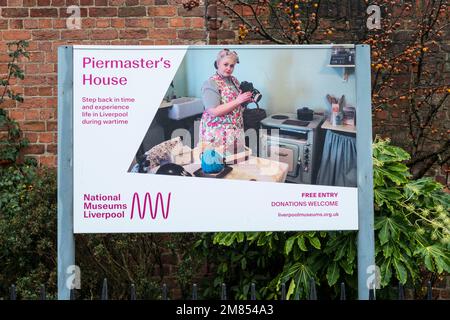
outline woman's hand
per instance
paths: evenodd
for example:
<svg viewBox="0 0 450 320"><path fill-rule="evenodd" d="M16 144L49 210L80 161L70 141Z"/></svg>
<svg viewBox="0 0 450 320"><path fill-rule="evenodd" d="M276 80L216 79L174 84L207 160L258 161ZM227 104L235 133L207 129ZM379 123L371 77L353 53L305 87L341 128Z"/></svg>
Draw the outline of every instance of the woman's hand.
<svg viewBox="0 0 450 320"><path fill-rule="evenodd" d="M244 93L240 93L236 99L235 100L238 105L242 105L241 104L252 100L252 93L250 92L246 92Z"/></svg>
<svg viewBox="0 0 450 320"><path fill-rule="evenodd" d="M246 92L244 93L240 93L237 97L237 98L227 103L216 106L217 107L207 109L208 113L214 116L222 116L231 112L239 106L244 103L250 101L252 101L252 93L250 92Z"/></svg>

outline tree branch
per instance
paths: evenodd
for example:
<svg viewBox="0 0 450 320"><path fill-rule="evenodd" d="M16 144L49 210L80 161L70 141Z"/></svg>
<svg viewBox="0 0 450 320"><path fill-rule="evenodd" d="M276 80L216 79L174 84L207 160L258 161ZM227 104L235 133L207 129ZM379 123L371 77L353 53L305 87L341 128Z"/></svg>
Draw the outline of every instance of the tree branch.
<svg viewBox="0 0 450 320"><path fill-rule="evenodd" d="M252 24L234 9L225 2L224 0L220 0L220 2L225 8L231 12L242 21L242 22L253 30L254 28ZM277 39L268 33L264 28L260 28L259 31L255 31L259 34L265 38L278 44L285 44L282 40L278 39ZM243 5L250 6L251 8L251 5L240 0L236 0L237 2L242 4Z"/></svg>
<svg viewBox="0 0 450 320"><path fill-rule="evenodd" d="M282 36L283 36L288 39L290 43L294 43L294 41L286 31L280 20L280 18L277 13L277 12L271 3L269 3L269 7L272 14L276 18L276 22L277 22L281 30Z"/></svg>
<svg viewBox="0 0 450 320"><path fill-rule="evenodd" d="M423 161L436 156L436 157L450 150L450 140L447 140L438 150L431 152L427 153L427 154L417 157L414 158L405 162L407 166L411 167Z"/></svg>

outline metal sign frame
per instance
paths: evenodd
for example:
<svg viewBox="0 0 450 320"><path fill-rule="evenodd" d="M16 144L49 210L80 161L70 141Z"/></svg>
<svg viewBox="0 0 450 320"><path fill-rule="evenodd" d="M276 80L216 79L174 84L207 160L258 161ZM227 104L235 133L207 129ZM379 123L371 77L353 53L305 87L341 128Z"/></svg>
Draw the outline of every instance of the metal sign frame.
<svg viewBox="0 0 450 320"><path fill-rule="evenodd" d="M70 286L74 279L75 251L75 239L73 229L73 46L60 46L58 50L58 199L57 246L57 264L58 300L70 300ZM358 274L358 299L363 300L369 299L369 277L373 277L375 262L373 190L372 137L371 87L370 45L344 45L356 49L356 60L359 64L355 67L356 85L356 100L358 109L357 133L356 137L357 153L358 221L359 225L358 232L357 254ZM321 48L328 48L332 49L333 45L291 45L286 47L302 49ZM203 46L214 48L217 46Z"/></svg>

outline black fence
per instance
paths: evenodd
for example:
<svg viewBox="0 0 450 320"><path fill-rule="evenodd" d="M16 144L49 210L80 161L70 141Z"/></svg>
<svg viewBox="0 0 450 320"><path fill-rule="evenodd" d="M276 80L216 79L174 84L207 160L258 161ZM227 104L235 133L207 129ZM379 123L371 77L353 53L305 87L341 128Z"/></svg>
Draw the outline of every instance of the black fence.
<svg viewBox="0 0 450 320"><path fill-rule="evenodd" d="M314 279L310 279L310 289L307 300L318 300L316 285ZM103 281L100 300L109 300L108 291L108 283L106 277ZM136 293L136 289L134 284L130 284L130 289L129 300L138 300L139 298ZM168 292L168 288L166 284L163 284L161 290L161 300L169 300ZM347 300L345 283L340 283L340 300ZM405 300L404 288L402 284L398 284L398 296L397 300ZM41 285L39 292L39 300L47 300L46 289L44 285ZM17 292L15 284L10 286L10 300L17 300ZM432 300L432 288L431 281L427 281L427 287L426 300ZM193 283L191 300L198 300L198 285ZM228 300L227 292L227 288L225 284L222 284L220 298L222 300ZM252 282L250 289L250 300L256 300L256 285ZM281 285L280 300L286 300L286 287L284 283ZM372 288L369 292L369 300L376 300L376 290ZM70 292L70 300L76 300L76 290L72 289ZM295 300L299 300L298 296L293 299Z"/></svg>

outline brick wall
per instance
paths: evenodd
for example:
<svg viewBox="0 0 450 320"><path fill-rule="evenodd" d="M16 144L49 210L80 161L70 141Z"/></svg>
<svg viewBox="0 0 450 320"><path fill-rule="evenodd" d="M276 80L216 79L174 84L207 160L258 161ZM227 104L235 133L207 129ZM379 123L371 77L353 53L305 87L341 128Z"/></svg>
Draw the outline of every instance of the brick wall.
<svg viewBox="0 0 450 320"><path fill-rule="evenodd" d="M30 142L30 146L25 150L25 154L33 156L43 165L56 166L57 140L57 49L59 45L88 44L117 45L152 45L203 44L207 37L205 29L204 5L189 11L183 8L180 0L0 0L0 70L3 75L7 67L6 43L15 40L29 40L30 59L24 62L25 79L12 88L24 94L24 103L9 102L3 105L9 110L9 115L19 123L24 135ZM72 5L80 6L81 29L67 29L66 22L68 17L67 8Z"/></svg>
<svg viewBox="0 0 450 320"><path fill-rule="evenodd" d="M432 292L433 298L434 298L438 300L450 300L450 276L447 276L442 278L442 280L438 281L437 282L434 287Z"/></svg>
<svg viewBox="0 0 450 320"><path fill-rule="evenodd" d="M5 73L7 66L6 43L15 40L29 40L30 59L24 62L25 79L13 87L24 94L25 103L8 102L2 106L7 108L11 117L19 122L25 136L31 143L24 153L34 157L43 165L56 166L57 140L57 48L61 45L86 44L119 45L223 44L236 43L239 22L224 15L216 6L217 0L200 1L200 6L189 11L184 8L181 0L0 0L0 71ZM406 141L407 137L398 127L387 127L385 121L394 118L401 119L402 115L389 110L374 114L375 133L384 133L393 137L396 142ZM332 37L334 42L356 42L362 21L355 19L355 25L347 25L342 19L332 25L336 28L336 34ZM67 28L66 23L69 16L66 9L72 5L80 6L81 30L72 30ZM447 279L445 286L435 288L438 298L449 299L449 284ZM173 273L173 268L177 263L167 256L164 265L167 274ZM335 10L327 5L325 11L332 11L344 18L356 10L350 8L345 12ZM267 43L257 36L249 34L248 43ZM323 43L330 42L319 30L317 39ZM449 43L447 39L442 49L446 51L449 60ZM444 177L442 173L437 171L435 176L443 182ZM404 35L403 40L407 39L407 25L400 35ZM448 112L442 116L450 124ZM325 28L331 24L325 20L322 26ZM450 61L446 65L446 71L450 73Z"/></svg>
<svg viewBox="0 0 450 320"><path fill-rule="evenodd" d="M200 5L192 10L185 9L182 4L183 0L0 0L0 71L5 73L7 65L6 42L23 39L30 42L31 59L25 62L25 80L19 83L16 89L24 94L25 104L9 103L5 104L11 117L18 121L26 138L32 143L24 153L35 157L43 165L56 166L57 114L57 47L66 44L104 44L151 45L190 44L225 44L237 42L237 30L240 22L225 15L216 5L217 0L200 1ZM316 34L316 41L323 43L332 42L357 42L360 37L362 20L358 16L350 17L361 10L353 1L338 2L331 0L322 4L321 17L325 18ZM393 138L395 144L401 145L408 140L406 129L399 129L398 123L405 125L402 114L395 110L385 110L374 115L374 134L380 133ZM67 8L72 5L79 6L81 17L81 29L73 30L66 28L67 19L71 14L67 13ZM441 49L445 54L447 62L444 70L450 78L450 57L448 31ZM406 20L398 35L398 42L407 41L410 26ZM446 174L442 168L434 168L434 176L442 183L448 183ZM322 35L323 29L331 25L331 19L336 30L331 39ZM250 33L246 39L247 43L268 43L258 36ZM448 109L440 116L448 125L450 115ZM236 10L248 18L251 14L238 6ZM345 18L350 18L348 24Z"/></svg>
<svg viewBox="0 0 450 320"><path fill-rule="evenodd" d="M319 14L321 18L320 26L314 34L312 43L360 43L365 37L367 32L365 16L366 6L363 1L347 0L329 0L321 2ZM383 110L373 113L373 136L378 135L391 138L393 144L404 148L410 152L411 140L409 133L409 124L407 113L403 112L409 106L403 105L401 109L389 106ZM236 43L237 35L237 30L241 21L223 14L222 10L216 10L215 1L210 0L207 8L208 16L219 16L220 28L216 31L212 30L208 33L210 43ZM436 70L432 73L438 73L446 78L446 83L450 83L450 28L443 28L442 41L438 43L438 48L432 48L435 52ZM400 46L409 44L411 36L419 23L416 17L420 15L420 10L426 1L413 2L412 11L401 20L401 27L395 32L394 41ZM437 114L435 124L443 129L443 135L432 137L440 142L428 143L428 150L436 150L444 139L449 139L450 127L450 102L448 98L446 106ZM427 172L427 176L431 176L447 187L448 192L450 187L450 164L441 166L435 165ZM257 34L250 32L245 39L243 43L264 44L269 42ZM246 19L252 21L252 12L246 7L236 5L234 9ZM408 81L410 74L405 74L396 78L398 85ZM331 36L327 36L324 31L333 26L334 30ZM208 27L215 26L215 19L210 19Z"/></svg>

